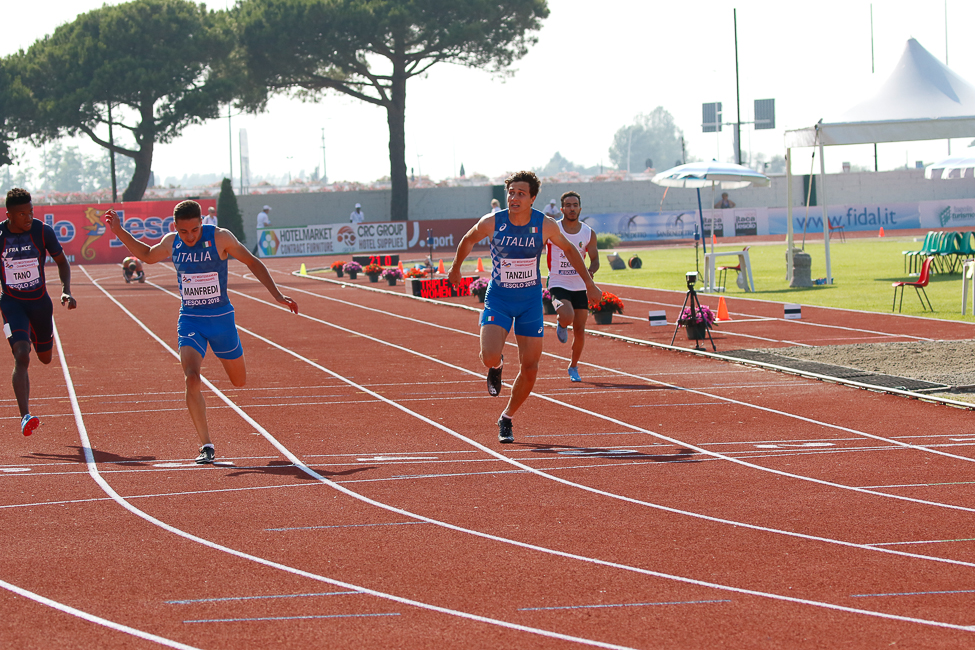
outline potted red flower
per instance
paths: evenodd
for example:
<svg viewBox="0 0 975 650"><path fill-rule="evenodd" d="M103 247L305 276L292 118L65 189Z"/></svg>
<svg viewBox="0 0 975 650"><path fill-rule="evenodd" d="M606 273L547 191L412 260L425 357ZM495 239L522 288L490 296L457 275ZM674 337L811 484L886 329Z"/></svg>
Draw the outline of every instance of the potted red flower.
<svg viewBox="0 0 975 650"><path fill-rule="evenodd" d="M336 261L331 264L331 270L335 271L338 277L344 277L344 272L343 268L346 263L345 261Z"/></svg>
<svg viewBox="0 0 975 650"><path fill-rule="evenodd" d="M363 268L363 272L370 278L370 282L374 283L378 282L380 274L382 273L384 269L380 264L371 263Z"/></svg>
<svg viewBox="0 0 975 650"><path fill-rule="evenodd" d="M624 309L624 302L617 296L608 292L603 292L600 301L589 301L589 310L593 315L596 323L603 325L612 323L612 314L617 313L622 314Z"/></svg>

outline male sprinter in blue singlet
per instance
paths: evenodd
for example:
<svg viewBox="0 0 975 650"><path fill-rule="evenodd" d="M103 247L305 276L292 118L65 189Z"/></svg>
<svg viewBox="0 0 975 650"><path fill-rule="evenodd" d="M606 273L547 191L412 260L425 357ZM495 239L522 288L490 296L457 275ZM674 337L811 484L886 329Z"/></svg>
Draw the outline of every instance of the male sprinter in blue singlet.
<svg viewBox="0 0 975 650"><path fill-rule="evenodd" d="M489 368L487 378L489 395L496 396L500 393L504 343L513 323L520 357L520 370L514 382L508 403L498 422L500 443L513 443L512 416L530 394L536 379L544 329L539 259L548 240L562 250L584 283L590 300L598 300L603 295L593 281L578 250L564 236L555 221L531 207L541 187L538 178L531 171L520 171L505 179L508 209L485 215L461 240L448 276L452 284L458 284L461 277L461 265L478 241L490 237L490 250L493 264L492 277L485 296L485 306L480 319L480 359Z"/></svg>
<svg viewBox="0 0 975 650"><path fill-rule="evenodd" d="M52 361L53 343L53 304L45 286L45 258L50 255L57 265L62 288L60 302L70 310L76 308L77 304L70 291L70 266L52 228L33 217L32 196L23 188L13 188L6 195L7 220L0 224L0 259L2 263L0 306L3 319L3 329L10 345L15 361L12 382L21 417L21 428L24 436L30 436L40 423L39 419L29 413L29 382L28 369L32 343L39 362L47 365Z"/></svg>
<svg viewBox="0 0 975 650"><path fill-rule="evenodd" d="M209 435L200 373L208 344L222 363L232 384L237 387L245 385L246 373L242 347L234 321L234 310L227 293L228 257L232 256L244 264L280 304L286 305L297 315L298 307L295 301L281 294L264 264L247 250L229 230L210 225L202 225L201 206L193 200L180 202L174 209L175 230L151 247L137 240L123 228L114 209L105 212L105 221L131 254L149 265L171 257L177 273L182 302L177 327L178 347L185 378L187 406L202 445L195 462L199 464L214 463L215 451Z"/></svg>

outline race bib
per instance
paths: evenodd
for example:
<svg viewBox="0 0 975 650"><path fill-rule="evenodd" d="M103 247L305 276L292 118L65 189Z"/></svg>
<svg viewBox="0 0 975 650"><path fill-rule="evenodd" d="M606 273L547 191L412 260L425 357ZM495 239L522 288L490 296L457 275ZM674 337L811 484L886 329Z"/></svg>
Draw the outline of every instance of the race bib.
<svg viewBox="0 0 975 650"><path fill-rule="evenodd" d="M567 258L563 255L559 255L558 267L555 271L556 275L567 276L571 276L578 275L576 271Z"/></svg>
<svg viewBox="0 0 975 650"><path fill-rule="evenodd" d="M502 259L500 265L500 285L504 287L513 288L517 288L531 286L537 283L538 278L537 273L537 258L529 258L527 259Z"/></svg>
<svg viewBox="0 0 975 650"><path fill-rule="evenodd" d="M14 289L23 290L27 289L39 284L40 280L40 275L38 261L36 257L22 259L3 259L4 280L7 286Z"/></svg>
<svg viewBox="0 0 975 650"><path fill-rule="evenodd" d="M221 296L221 291L218 272L210 272L208 273L185 274L181 275L181 291L183 303L188 306L198 306L219 303Z"/></svg>

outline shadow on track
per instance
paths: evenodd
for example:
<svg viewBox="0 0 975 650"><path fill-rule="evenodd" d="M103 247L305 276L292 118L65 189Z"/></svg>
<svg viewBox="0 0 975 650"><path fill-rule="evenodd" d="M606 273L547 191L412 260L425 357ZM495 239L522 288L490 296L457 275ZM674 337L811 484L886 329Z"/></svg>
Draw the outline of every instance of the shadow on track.
<svg viewBox="0 0 975 650"><path fill-rule="evenodd" d="M569 445L549 445L533 443L521 443L515 442L512 446L522 448L534 453L555 455L566 457L582 458L586 457L643 460L666 463L675 462L701 462L700 459L695 459L696 452L686 448L678 448L673 454L646 454L623 448L578 447Z"/></svg>
<svg viewBox="0 0 975 650"><path fill-rule="evenodd" d="M231 471L227 472L225 476L234 477L255 474L278 476L290 476L299 479L313 481L317 480L293 464L279 461L263 466L233 467ZM315 472L327 478L353 475L365 471L375 470L376 466L368 466L333 472L314 468Z"/></svg>

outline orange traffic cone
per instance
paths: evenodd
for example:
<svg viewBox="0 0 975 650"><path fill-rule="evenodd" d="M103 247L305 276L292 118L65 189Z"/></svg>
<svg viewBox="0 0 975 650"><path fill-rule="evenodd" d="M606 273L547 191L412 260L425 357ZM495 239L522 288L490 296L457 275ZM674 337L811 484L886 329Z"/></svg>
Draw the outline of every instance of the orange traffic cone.
<svg viewBox="0 0 975 650"><path fill-rule="evenodd" d="M398 268L401 272L404 271L403 266L401 260L398 264Z"/></svg>
<svg viewBox="0 0 975 650"><path fill-rule="evenodd" d="M477 272L481 273L485 272L484 266L483 265L482 258L478 258L476 270Z"/></svg>
<svg viewBox="0 0 975 650"><path fill-rule="evenodd" d="M443 260L442 259L439 261L437 273L441 274L445 274L445 269Z"/></svg>
<svg viewBox="0 0 975 650"><path fill-rule="evenodd" d="M714 233L712 231L712 250L716 242L716 238Z"/></svg>
<svg viewBox="0 0 975 650"><path fill-rule="evenodd" d="M731 321L732 319L729 315L725 299L722 295L719 299L718 311L716 321Z"/></svg>
<svg viewBox="0 0 975 650"><path fill-rule="evenodd" d="M879 231L879 237L883 237L885 236L884 229L882 226Z"/></svg>

